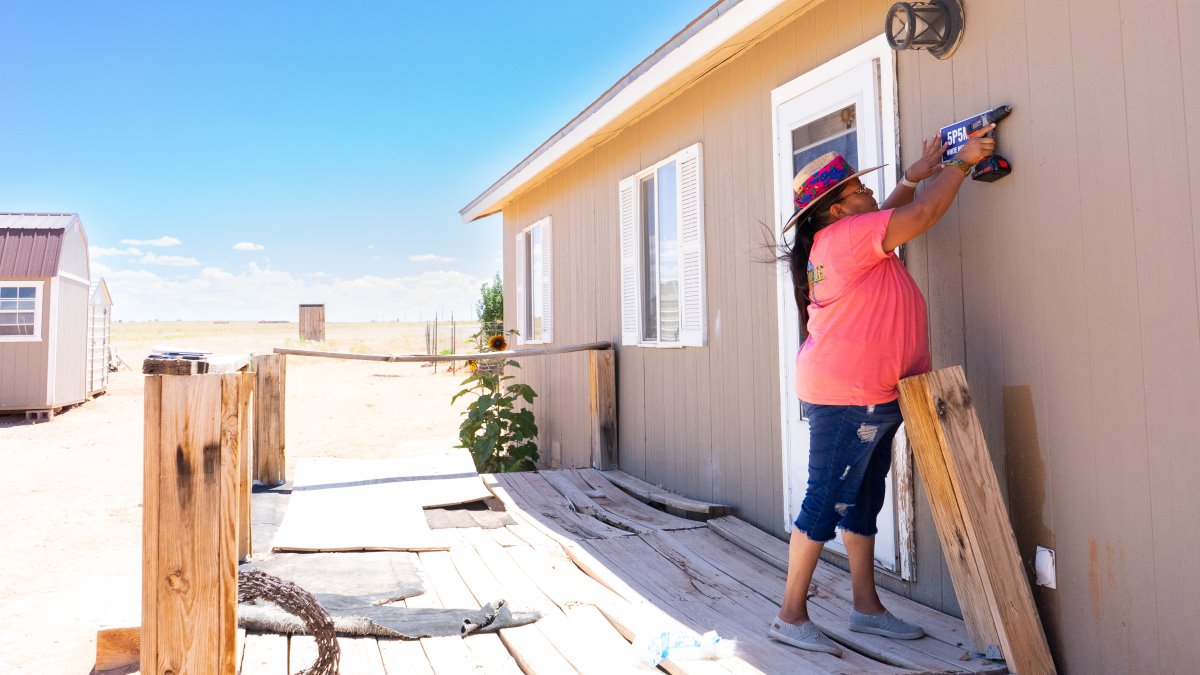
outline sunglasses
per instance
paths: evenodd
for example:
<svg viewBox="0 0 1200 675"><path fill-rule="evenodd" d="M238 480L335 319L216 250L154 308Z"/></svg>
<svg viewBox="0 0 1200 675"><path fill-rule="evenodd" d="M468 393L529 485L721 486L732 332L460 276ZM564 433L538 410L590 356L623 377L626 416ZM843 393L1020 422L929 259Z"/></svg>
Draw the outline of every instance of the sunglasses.
<svg viewBox="0 0 1200 675"><path fill-rule="evenodd" d="M854 190L847 193L844 193L832 202L831 201L831 205L837 203L854 195L859 194L865 194L869 189L864 185L860 185L860 187Z"/></svg>

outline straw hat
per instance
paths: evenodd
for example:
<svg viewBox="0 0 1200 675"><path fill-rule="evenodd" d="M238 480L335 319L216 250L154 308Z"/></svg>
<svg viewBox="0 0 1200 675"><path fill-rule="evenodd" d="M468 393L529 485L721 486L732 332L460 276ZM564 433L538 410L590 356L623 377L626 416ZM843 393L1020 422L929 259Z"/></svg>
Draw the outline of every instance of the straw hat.
<svg viewBox="0 0 1200 675"><path fill-rule="evenodd" d="M838 188L854 178L886 166L881 165L857 171L839 153L830 151L812 160L797 173L793 181L794 203L796 209L783 228L782 232L786 233L796 222L825 196L837 193Z"/></svg>

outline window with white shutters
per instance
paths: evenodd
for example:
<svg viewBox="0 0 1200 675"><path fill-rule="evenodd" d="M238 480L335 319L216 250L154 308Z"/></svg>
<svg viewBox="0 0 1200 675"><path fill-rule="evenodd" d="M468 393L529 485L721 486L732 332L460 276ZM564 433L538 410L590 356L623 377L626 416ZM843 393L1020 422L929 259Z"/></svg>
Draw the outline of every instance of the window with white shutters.
<svg viewBox="0 0 1200 675"><path fill-rule="evenodd" d="M703 232L703 182L700 144L695 144L621 181L619 185L619 201L621 257L622 341L625 345L664 346L703 346L705 342L706 317Z"/></svg>
<svg viewBox="0 0 1200 675"><path fill-rule="evenodd" d="M519 344L548 343L553 340L553 307L551 221L549 216L518 232L515 243L516 283L515 291L517 340Z"/></svg>

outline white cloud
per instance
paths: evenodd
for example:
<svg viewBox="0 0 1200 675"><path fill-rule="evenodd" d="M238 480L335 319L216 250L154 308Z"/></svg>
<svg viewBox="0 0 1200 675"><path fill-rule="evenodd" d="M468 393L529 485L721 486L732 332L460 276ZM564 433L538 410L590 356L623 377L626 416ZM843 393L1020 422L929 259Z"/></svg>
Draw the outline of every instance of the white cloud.
<svg viewBox="0 0 1200 675"><path fill-rule="evenodd" d="M447 257L434 254L420 254L416 255L409 255L408 260L416 262L442 262L440 263L455 262L454 258Z"/></svg>
<svg viewBox="0 0 1200 675"><path fill-rule="evenodd" d="M116 308L116 317L125 320L229 320L296 319L298 304L325 302L330 321L357 321L406 319L415 320L420 314L429 317L436 311L453 312L464 319L473 316L473 307L483 280L460 272L434 271L406 277L384 277L371 275L352 278L292 274L251 263L241 270L233 272L217 267L204 267L184 280L165 276L149 270L125 270L106 275Z"/></svg>
<svg viewBox="0 0 1200 675"><path fill-rule="evenodd" d="M112 256L124 256L129 255L138 256L143 255L142 251L134 247L131 247L123 249L110 247L89 246L89 255L93 258Z"/></svg>
<svg viewBox="0 0 1200 675"><path fill-rule="evenodd" d="M197 266L201 264L198 260L188 257L168 255L161 256L153 254L148 254L137 260L143 264L167 266Z"/></svg>
<svg viewBox="0 0 1200 675"><path fill-rule="evenodd" d="M264 245L245 241L236 243L233 247L233 250L246 251L260 251L265 249Z"/></svg>
<svg viewBox="0 0 1200 675"><path fill-rule="evenodd" d="M127 239L121 240L121 243L132 246L145 246L166 247L180 245L181 241L175 237L169 236L163 236L159 238L151 240L141 240Z"/></svg>

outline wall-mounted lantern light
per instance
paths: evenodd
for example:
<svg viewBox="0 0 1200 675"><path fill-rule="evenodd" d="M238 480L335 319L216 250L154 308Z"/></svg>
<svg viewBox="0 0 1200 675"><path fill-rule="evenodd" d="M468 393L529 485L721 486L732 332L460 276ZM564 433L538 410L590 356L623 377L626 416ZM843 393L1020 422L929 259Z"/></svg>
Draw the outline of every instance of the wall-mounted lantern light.
<svg viewBox="0 0 1200 675"><path fill-rule="evenodd" d="M938 59L944 60L951 56L961 41L964 24L964 12L959 0L932 0L928 2L896 2L888 11L885 21L885 31L889 45L896 51L908 49L927 50Z"/></svg>

